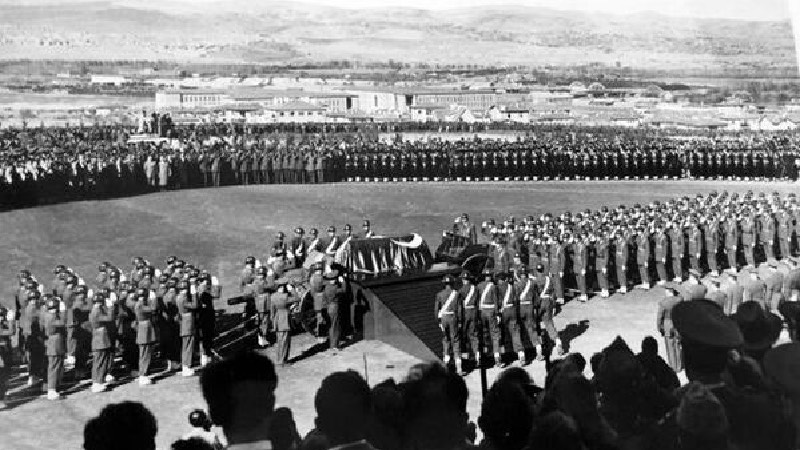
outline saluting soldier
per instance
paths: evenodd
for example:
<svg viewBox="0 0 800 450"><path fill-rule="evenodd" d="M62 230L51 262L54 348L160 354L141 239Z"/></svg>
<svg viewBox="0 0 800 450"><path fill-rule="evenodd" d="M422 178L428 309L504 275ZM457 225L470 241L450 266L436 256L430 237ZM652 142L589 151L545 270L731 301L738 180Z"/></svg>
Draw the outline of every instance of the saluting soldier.
<svg viewBox="0 0 800 450"><path fill-rule="evenodd" d="M286 284L278 287L278 290L270 296L271 315L273 319L272 325L276 335L276 340L275 349L276 355L275 359L278 364L283 365L289 362L289 358L291 343L291 335L290 310L293 304L297 301L291 290L291 286Z"/></svg>
<svg viewBox="0 0 800 450"><path fill-rule="evenodd" d="M157 304L154 292L143 288L139 288L136 293L136 301L134 307L134 311L136 323L136 342L139 351L138 374L138 381L139 385L148 385L153 382L148 376L149 370L157 340L155 321Z"/></svg>
<svg viewBox="0 0 800 450"><path fill-rule="evenodd" d="M663 286L669 279L667 274L668 260L668 252L670 247L668 238L663 227L660 223L656 227L656 234L654 240L654 254L656 266L656 270L659 278L657 284Z"/></svg>
<svg viewBox="0 0 800 450"><path fill-rule="evenodd" d="M757 240L756 224L749 210L745 208L743 219L741 223L741 233L742 243L745 259L748 267L755 267L755 247Z"/></svg>
<svg viewBox="0 0 800 450"><path fill-rule="evenodd" d="M115 313L113 301L101 292L96 292L93 297L93 306L89 316L89 321L92 331L91 349L92 353L92 383L91 392L96 393L106 390L106 382L114 381L110 371L112 363L112 355L113 349L112 340L114 332Z"/></svg>
<svg viewBox="0 0 800 450"><path fill-rule="evenodd" d="M488 330L490 335L495 364L499 366L501 362L500 353L500 335L499 324L500 320L497 293L497 288L494 282L492 271L484 270L483 275L484 280L478 284L477 288L480 298L479 302L480 312L480 328L479 332L485 332L482 330ZM482 355L483 349L478 349ZM480 358L478 362L480 365Z"/></svg>
<svg viewBox="0 0 800 450"><path fill-rule="evenodd" d="M331 258L335 257L336 252L342 244L340 237L336 235L336 227L332 225L327 228L328 235L328 239L325 248L325 254Z"/></svg>
<svg viewBox="0 0 800 450"><path fill-rule="evenodd" d="M707 221L704 232L706 256L706 260L710 271L711 271L711 276L715 277L719 276L718 255L720 235L719 234L720 225L718 221L716 213L712 213L710 220Z"/></svg>
<svg viewBox="0 0 800 450"><path fill-rule="evenodd" d="M557 237L552 237L549 247L549 271L553 286L552 288L555 302L560 305L564 303L564 275L566 267L566 252L561 239ZM564 234L564 240L568 240L570 235Z"/></svg>
<svg viewBox="0 0 800 450"><path fill-rule="evenodd" d="M629 256L629 242L627 236L620 230L616 231L615 250L615 260L617 272L617 281L619 285L619 292L623 293L627 293L628 289L627 268Z"/></svg>
<svg viewBox="0 0 800 450"><path fill-rule="evenodd" d="M651 253L650 238L648 230L644 227L640 227L636 238L637 250L637 262L639 269L641 283L640 288L647 290L651 288L651 283L649 271L650 266L649 263Z"/></svg>
<svg viewBox="0 0 800 450"><path fill-rule="evenodd" d="M580 293L578 300L582 302L588 301L586 275L587 271L589 254L588 243L577 236L573 245L572 270L576 278L578 289Z"/></svg>
<svg viewBox="0 0 800 450"><path fill-rule="evenodd" d="M52 297L47 301L46 310L43 316L43 327L46 339L45 344L48 363L47 378L47 400L56 400L60 399L60 395L58 391L64 372L64 359L66 355L66 323L64 319L66 307L59 297Z"/></svg>
<svg viewBox="0 0 800 450"><path fill-rule="evenodd" d="M692 218L688 239L688 245L690 268L698 272L702 271L701 265L701 260L703 252L703 239L701 230L696 221Z"/></svg>
<svg viewBox="0 0 800 450"><path fill-rule="evenodd" d="M444 289L440 291L436 294L435 305L435 314L437 322L442 333L443 355L443 362L447 367L453 360L457 372L461 373L461 359L460 330L463 314L461 308L461 299L458 291L454 289L455 280L451 275L446 275L443 279Z"/></svg>
<svg viewBox="0 0 800 450"><path fill-rule="evenodd" d="M723 215L724 225L724 245L727 258L728 267L728 271L735 274L738 269L738 252L740 236L739 227L737 217L732 215L727 221Z"/></svg>
<svg viewBox="0 0 800 450"><path fill-rule="evenodd" d="M176 297L177 316L180 321L181 353L182 376L190 376L194 375L193 362L196 344L195 337L196 332L195 311L198 307L196 299L190 292L190 287L188 281L181 281L178 287L178 293Z"/></svg>

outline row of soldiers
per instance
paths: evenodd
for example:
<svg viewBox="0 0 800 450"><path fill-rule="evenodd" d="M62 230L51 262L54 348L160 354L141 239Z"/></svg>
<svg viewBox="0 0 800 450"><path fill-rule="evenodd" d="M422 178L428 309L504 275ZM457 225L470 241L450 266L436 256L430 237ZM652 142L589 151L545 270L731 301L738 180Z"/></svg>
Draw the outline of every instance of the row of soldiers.
<svg viewBox="0 0 800 450"><path fill-rule="evenodd" d="M16 359L27 367L27 384L31 387L46 379L47 397L54 400L60 398L65 370L71 370L73 381L81 382L91 372L91 392L103 392L120 375L136 375L140 385L152 384L153 362L156 353L165 364L168 372L177 369L179 360L182 376L192 376L200 342L200 364L204 366L211 361L215 322L214 300L221 292L218 281L207 272L174 257L168 258L165 267L159 270L142 258L135 257L129 277L107 261L99 266L94 288L88 288L84 280L69 267L60 264L54 270L54 278L48 291L26 270L20 270L13 308L4 309L0 325L0 355L3 364L0 373L0 401L5 394L6 383ZM116 356L121 360L115 368Z"/></svg>
<svg viewBox="0 0 800 450"><path fill-rule="evenodd" d="M688 197L626 208L623 204L614 209L604 207L594 213L590 210L575 214L565 213L557 217L547 213L538 219L529 216L520 225L512 218L499 225L490 220L482 224L481 238L491 245L496 272L507 272L520 263L534 268L540 263L552 278L557 301L562 304L567 290L575 290L579 299L585 301L593 291L606 298L614 288L623 293L633 286L648 289L655 284L685 280L689 269L717 275L722 271L736 273L741 267L755 267L762 262L797 255L800 218L800 207L793 193L784 199L775 193L768 197L763 193L756 197L751 191L742 196L724 193L705 196Z"/></svg>
<svg viewBox="0 0 800 450"><path fill-rule="evenodd" d="M684 152L655 149L650 151L599 151L547 150L521 145L510 148L472 148L457 152L432 151L400 152L389 151L349 153L345 154L344 171L346 181L468 181L503 180L507 181L565 179L668 179L688 177L703 179L797 179L800 166L800 155L791 150L780 153L738 153L726 152L710 153L695 151Z"/></svg>

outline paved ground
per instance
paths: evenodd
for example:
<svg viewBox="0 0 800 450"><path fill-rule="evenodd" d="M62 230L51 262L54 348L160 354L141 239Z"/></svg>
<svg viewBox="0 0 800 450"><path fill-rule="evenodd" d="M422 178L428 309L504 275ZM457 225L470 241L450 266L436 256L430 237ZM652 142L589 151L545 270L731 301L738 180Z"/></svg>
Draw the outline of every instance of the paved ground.
<svg viewBox="0 0 800 450"><path fill-rule="evenodd" d="M264 256L276 230L290 231L296 226L325 228L331 223L341 228L345 222L358 226L363 218L370 218L378 234L420 232L435 247L442 228L449 227L454 216L467 211L476 223L491 217L575 211L607 205L642 203L713 190L797 192L797 185L781 183L678 182L571 182L444 184L376 184L309 186L259 186L162 193L126 199L59 205L0 214L0 276L3 292L0 301L8 302L17 270L26 266L47 284L53 267L59 263L68 264L92 280L98 263L104 259L126 268L135 254L159 263L172 253L218 273L224 285L223 295L231 294L242 261L246 255ZM36 398L0 415L0 448L31 449L47 448L80 449L83 424L107 403L128 399L141 401L155 412L160 424L159 447L165 448L187 430L186 416L193 407L203 407L196 379L171 376L153 386L123 385L101 396L78 391L57 404ZM313 394L326 373L350 368L367 374L372 384L388 377L400 379L417 360L407 354L377 342L362 342L348 348L335 358L321 353L280 370L278 403L293 408L301 434L313 427ZM588 356L604 347L619 333L637 350L643 337L654 332L655 306L663 291L659 288L585 303L569 302L555 319L558 329L569 329L571 349ZM477 419L480 403L480 381L476 373L469 376L471 418ZM294 356L315 344L309 337L299 337L292 352ZM535 363L528 368L538 384L544 381L544 363ZM497 373L490 369L489 382Z"/></svg>

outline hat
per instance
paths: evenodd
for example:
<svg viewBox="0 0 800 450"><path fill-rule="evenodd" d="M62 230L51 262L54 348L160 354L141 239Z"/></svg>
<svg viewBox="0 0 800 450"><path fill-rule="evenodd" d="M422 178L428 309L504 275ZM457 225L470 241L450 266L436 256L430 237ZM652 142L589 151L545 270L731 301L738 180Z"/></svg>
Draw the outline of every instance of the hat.
<svg viewBox="0 0 800 450"><path fill-rule="evenodd" d="M500 281L504 281L508 279L508 274L504 272L498 273L496 278Z"/></svg>
<svg viewBox="0 0 800 450"><path fill-rule="evenodd" d="M447 284L451 284L451 285L455 283L455 279L450 275L445 275L443 278L442 283L446 285Z"/></svg>
<svg viewBox="0 0 800 450"><path fill-rule="evenodd" d="M732 348L741 346L744 341L741 331L734 321L725 315L722 309L714 302L705 299L680 302L673 307L672 314L673 323L682 337L712 347Z"/></svg>
<svg viewBox="0 0 800 450"><path fill-rule="evenodd" d="M770 347L778 339L782 326L782 321L778 316L770 312L764 311L760 303L753 301L748 301L741 304L736 312L730 316L735 322L739 328L744 338L744 348L747 350L764 350Z"/></svg>
<svg viewBox="0 0 800 450"><path fill-rule="evenodd" d="M686 389L677 410L676 420L679 428L694 436L715 437L722 436L728 431L729 425L725 409L720 401L707 387L699 383L690 383Z"/></svg>
<svg viewBox="0 0 800 450"><path fill-rule="evenodd" d="M297 234L304 234L304 231L302 227L298 227L293 231Z"/></svg>
<svg viewBox="0 0 800 450"><path fill-rule="evenodd" d="M314 235L318 235L318 229L316 228L312 228L309 230L309 234Z"/></svg>
<svg viewBox="0 0 800 450"><path fill-rule="evenodd" d="M328 227L327 232L330 233L335 233L336 231L336 230L335 226L332 225Z"/></svg>
<svg viewBox="0 0 800 450"><path fill-rule="evenodd" d="M775 347L769 350L765 355L763 359L764 372L775 381L777 385L787 392L794 395L800 394L800 342L792 342Z"/></svg>
<svg viewBox="0 0 800 450"><path fill-rule="evenodd" d="M489 269L484 269L482 272L482 274L484 278L488 276L489 277L493 277L493 272Z"/></svg>
<svg viewBox="0 0 800 450"><path fill-rule="evenodd" d="M344 229L346 231L352 230L352 228L350 224L345 224Z"/></svg>
<svg viewBox="0 0 800 450"><path fill-rule="evenodd" d="M370 227L370 221L368 220L364 220L362 226L365 227Z"/></svg>
<svg viewBox="0 0 800 450"><path fill-rule="evenodd" d="M283 239L285 235L282 231L280 231L276 233L276 238L281 239Z"/></svg>

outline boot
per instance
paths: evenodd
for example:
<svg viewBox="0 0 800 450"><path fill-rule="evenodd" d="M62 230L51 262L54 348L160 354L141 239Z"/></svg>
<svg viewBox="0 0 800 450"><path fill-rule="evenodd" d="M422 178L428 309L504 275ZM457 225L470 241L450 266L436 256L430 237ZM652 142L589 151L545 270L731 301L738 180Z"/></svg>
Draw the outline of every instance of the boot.
<svg viewBox="0 0 800 450"><path fill-rule="evenodd" d="M97 393L104 392L106 389L106 385L101 383L93 383L91 387L91 392L93 393Z"/></svg>
<svg viewBox="0 0 800 450"><path fill-rule="evenodd" d="M495 365L496 368L500 368L504 367L504 364L501 357L499 353L494 353L494 357Z"/></svg>
<svg viewBox="0 0 800 450"><path fill-rule="evenodd" d="M47 399L50 400L57 400L61 399L61 395L55 390L50 388L47 392Z"/></svg>
<svg viewBox="0 0 800 450"><path fill-rule="evenodd" d="M536 352L536 359L537 361L541 361L544 360L544 356L542 346L539 344L537 344L535 348Z"/></svg>
<svg viewBox="0 0 800 450"><path fill-rule="evenodd" d="M183 367L181 373L182 376L187 377L193 376L195 373L194 369L187 367Z"/></svg>
<svg viewBox="0 0 800 450"><path fill-rule="evenodd" d="M556 339L555 346L556 352L559 356L563 356L564 354L564 349L562 343L560 339Z"/></svg>
<svg viewBox="0 0 800 450"><path fill-rule="evenodd" d="M138 384L141 386L150 385L153 383L151 379L149 377L145 376L139 376L138 379Z"/></svg>
<svg viewBox="0 0 800 450"><path fill-rule="evenodd" d="M619 290L619 292L624 294L628 292L627 286L621 286Z"/></svg>
<svg viewBox="0 0 800 450"><path fill-rule="evenodd" d="M110 374L107 374L105 377L105 382L108 383L114 382L116 379L115 377Z"/></svg>

